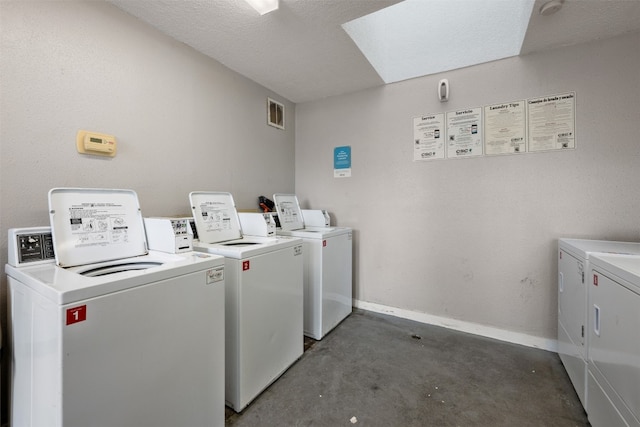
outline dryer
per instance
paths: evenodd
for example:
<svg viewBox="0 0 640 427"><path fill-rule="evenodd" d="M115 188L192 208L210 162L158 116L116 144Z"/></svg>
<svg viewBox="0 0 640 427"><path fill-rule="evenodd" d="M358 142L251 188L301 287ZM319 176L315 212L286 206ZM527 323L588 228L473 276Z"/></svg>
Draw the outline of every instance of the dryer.
<svg viewBox="0 0 640 427"><path fill-rule="evenodd" d="M587 410L586 388L588 356L588 334L586 330L588 322L588 310L587 285L591 255L598 253L621 253L640 254L640 243L576 239L565 239L558 240L558 353L583 407Z"/></svg>
<svg viewBox="0 0 640 427"><path fill-rule="evenodd" d="M193 239L194 250L225 256L226 292L226 356L225 395L227 405L239 413L264 390L289 368L302 355L304 343L303 328L303 247L301 239L268 237L244 236L242 231L232 194L223 192L206 192L198 191L189 194L197 238Z"/></svg>
<svg viewBox="0 0 640 427"><path fill-rule="evenodd" d="M626 426L640 427L640 341L639 337L640 325L640 256L630 255L594 254L591 258L588 286L590 318L589 323L589 338L587 392L588 408L587 412L589 421L593 427Z"/></svg>
<svg viewBox="0 0 640 427"><path fill-rule="evenodd" d="M352 229L347 227L331 227L329 217L326 211L312 210L301 211L297 197L292 194L273 194L280 227L277 231L277 235L298 237L303 239L305 245L304 254L304 334L319 341L352 312ZM313 219L315 226L305 225L305 218Z"/></svg>
<svg viewBox="0 0 640 427"><path fill-rule="evenodd" d="M136 193L129 190L79 189L54 189L49 192L50 227L9 230L9 262L5 269L8 276L10 333L12 351L11 426L63 427L86 426L224 426L224 257L197 253L170 254L147 251L143 223Z"/></svg>

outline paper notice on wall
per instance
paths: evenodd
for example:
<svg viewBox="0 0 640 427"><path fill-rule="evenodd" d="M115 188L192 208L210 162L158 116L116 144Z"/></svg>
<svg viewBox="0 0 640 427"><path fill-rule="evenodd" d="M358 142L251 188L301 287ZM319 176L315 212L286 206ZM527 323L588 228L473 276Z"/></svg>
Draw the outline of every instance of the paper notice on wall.
<svg viewBox="0 0 640 427"><path fill-rule="evenodd" d="M483 154L483 136L482 107L472 108L457 111L447 112L446 116L447 126L447 158L454 158L480 156Z"/></svg>
<svg viewBox="0 0 640 427"><path fill-rule="evenodd" d="M530 99L528 101L528 144L530 152L549 150L575 149L575 91L561 94Z"/></svg>
<svg viewBox="0 0 640 427"><path fill-rule="evenodd" d="M484 132L485 138L484 152L488 155L501 154L514 154L526 152L526 102L523 100L485 106L484 111L485 128Z"/></svg>
<svg viewBox="0 0 640 427"><path fill-rule="evenodd" d="M346 178L351 177L351 146L341 146L334 148L334 178Z"/></svg>
<svg viewBox="0 0 640 427"><path fill-rule="evenodd" d="M414 161L424 160L441 159L445 159L445 131L444 127L445 121L443 113L422 116L413 118L414 138Z"/></svg>

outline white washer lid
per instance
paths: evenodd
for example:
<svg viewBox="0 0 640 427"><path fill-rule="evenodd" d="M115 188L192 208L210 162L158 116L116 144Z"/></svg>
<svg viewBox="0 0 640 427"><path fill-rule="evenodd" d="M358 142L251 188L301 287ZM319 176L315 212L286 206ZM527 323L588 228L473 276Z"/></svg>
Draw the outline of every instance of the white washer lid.
<svg viewBox="0 0 640 427"><path fill-rule="evenodd" d="M148 253L143 221L136 193L132 190L65 188L55 188L50 190L48 196L50 221L57 265L64 267L84 265L98 262L142 256Z"/></svg>
<svg viewBox="0 0 640 427"><path fill-rule="evenodd" d="M292 194L274 194L273 196L281 229L284 231L289 231L303 229L305 228L304 219L296 195Z"/></svg>
<svg viewBox="0 0 640 427"><path fill-rule="evenodd" d="M189 194L190 203L198 237L200 242L205 243L218 243L242 238L242 233L238 215L232 195L226 192L216 192L194 191Z"/></svg>

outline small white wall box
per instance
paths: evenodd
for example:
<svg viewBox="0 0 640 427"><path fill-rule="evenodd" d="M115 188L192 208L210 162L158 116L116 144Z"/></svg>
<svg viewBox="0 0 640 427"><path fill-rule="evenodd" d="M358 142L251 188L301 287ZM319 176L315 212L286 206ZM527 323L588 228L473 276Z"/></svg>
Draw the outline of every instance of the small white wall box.
<svg viewBox="0 0 640 427"><path fill-rule="evenodd" d="M438 97L441 102L445 102L448 101L449 97L449 83L448 79L443 79L439 81L438 90Z"/></svg>
<svg viewBox="0 0 640 427"><path fill-rule="evenodd" d="M76 142L78 153L93 155L112 157L116 156L117 148L117 143L115 136L111 135L81 130L77 132Z"/></svg>
<svg viewBox="0 0 640 427"><path fill-rule="evenodd" d="M252 236L275 237L276 233L276 223L271 213L263 213L239 212L238 214L243 235Z"/></svg>
<svg viewBox="0 0 640 427"><path fill-rule="evenodd" d="M149 249L169 253L179 253L188 252L193 250L192 240L193 236L190 232L189 220L186 218L149 217L144 219L147 241Z"/></svg>
<svg viewBox="0 0 640 427"><path fill-rule="evenodd" d="M326 210L311 210L303 209L301 211L303 216L303 220L305 224L305 227L330 227L330 216Z"/></svg>

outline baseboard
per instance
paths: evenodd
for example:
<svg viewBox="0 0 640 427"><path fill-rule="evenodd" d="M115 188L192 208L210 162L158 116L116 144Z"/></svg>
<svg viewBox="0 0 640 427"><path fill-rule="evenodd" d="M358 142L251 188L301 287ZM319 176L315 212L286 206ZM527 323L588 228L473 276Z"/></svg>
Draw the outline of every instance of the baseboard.
<svg viewBox="0 0 640 427"><path fill-rule="evenodd" d="M557 340L544 338L520 333L469 322L413 311L354 299L354 307L365 310L394 316L423 323L447 328L473 334L503 341L541 349L554 352L558 350Z"/></svg>

